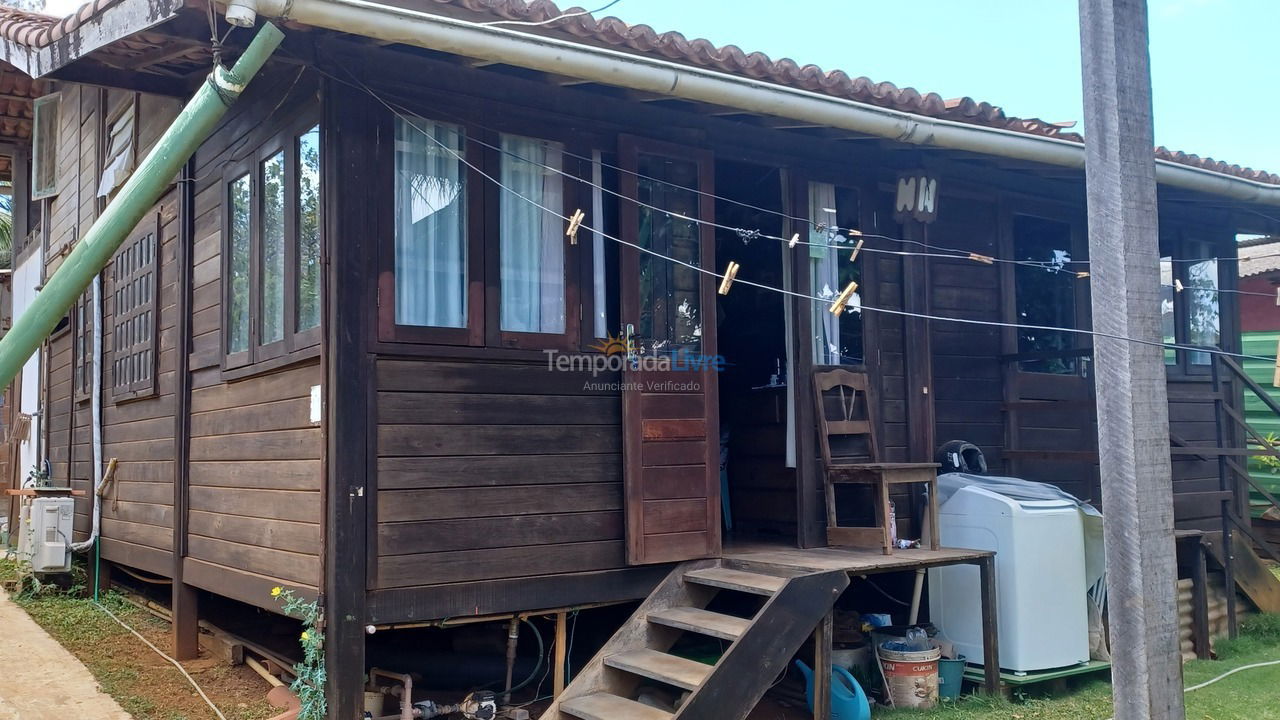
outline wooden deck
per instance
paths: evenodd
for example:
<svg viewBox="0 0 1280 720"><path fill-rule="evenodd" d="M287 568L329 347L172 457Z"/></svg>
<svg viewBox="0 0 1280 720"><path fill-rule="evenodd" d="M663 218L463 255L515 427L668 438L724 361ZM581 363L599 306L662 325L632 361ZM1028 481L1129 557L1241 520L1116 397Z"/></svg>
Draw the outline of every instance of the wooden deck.
<svg viewBox="0 0 1280 720"><path fill-rule="evenodd" d="M993 552L951 548L942 548L938 550L918 549L895 550L892 555L884 555L878 550L832 547L802 549L766 544L748 544L728 544L723 553L724 559L732 561L783 566L800 570L821 571L843 570L851 574L862 575L904 571L958 564L978 564L984 559L994 557Z"/></svg>
<svg viewBox="0 0 1280 720"><path fill-rule="evenodd" d="M784 568L794 572L820 572L843 571L853 576L861 576L897 572L913 572L920 569L965 564L978 566L981 576L980 580L984 647L984 659L982 674L984 689L992 695L1001 691L1001 677L998 654L997 599L993 552L953 548L896 550L890 555L883 554L878 550L832 547L802 549L763 544L746 543L727 546L723 554L724 561L744 566ZM815 637L817 648L815 668L830 663L831 640L830 619L825 630L821 627Z"/></svg>

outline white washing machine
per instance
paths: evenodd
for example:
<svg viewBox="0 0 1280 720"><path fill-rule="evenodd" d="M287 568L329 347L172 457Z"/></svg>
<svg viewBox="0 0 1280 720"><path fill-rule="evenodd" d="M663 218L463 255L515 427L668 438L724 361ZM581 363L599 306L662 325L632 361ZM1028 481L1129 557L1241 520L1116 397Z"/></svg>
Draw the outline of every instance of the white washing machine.
<svg viewBox="0 0 1280 720"><path fill-rule="evenodd" d="M1027 672L1072 666L1089 660L1088 621L1083 524L1077 505L1061 500L1015 500L975 485L960 489L940 507L940 542L947 547L995 551L1000 666L1006 671ZM930 619L970 662L983 662L979 571L977 567L964 565L929 570Z"/></svg>

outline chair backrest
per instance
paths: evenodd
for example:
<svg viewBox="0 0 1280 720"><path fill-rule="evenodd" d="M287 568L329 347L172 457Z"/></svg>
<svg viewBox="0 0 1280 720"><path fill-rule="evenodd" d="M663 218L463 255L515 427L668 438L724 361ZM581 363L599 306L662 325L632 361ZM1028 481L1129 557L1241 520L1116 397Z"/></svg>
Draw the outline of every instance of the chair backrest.
<svg viewBox="0 0 1280 720"><path fill-rule="evenodd" d="M876 401L871 391L868 375L843 369L815 370L813 380L820 447L825 466L879 461L876 434Z"/></svg>

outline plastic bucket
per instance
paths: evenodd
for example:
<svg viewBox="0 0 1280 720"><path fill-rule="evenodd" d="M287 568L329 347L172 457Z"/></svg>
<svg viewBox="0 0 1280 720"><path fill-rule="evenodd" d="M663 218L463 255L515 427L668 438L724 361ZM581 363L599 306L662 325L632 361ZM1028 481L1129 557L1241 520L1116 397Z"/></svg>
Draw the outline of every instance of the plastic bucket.
<svg viewBox="0 0 1280 720"><path fill-rule="evenodd" d="M960 697L963 681L963 675L966 665L966 658L962 655L955 659L939 659L939 694L942 699L956 700Z"/></svg>
<svg viewBox="0 0 1280 720"><path fill-rule="evenodd" d="M889 694L895 708L931 709L937 705L939 697L939 679L938 670L941 650L935 647L927 651L909 652L890 650L881 645L877 650Z"/></svg>

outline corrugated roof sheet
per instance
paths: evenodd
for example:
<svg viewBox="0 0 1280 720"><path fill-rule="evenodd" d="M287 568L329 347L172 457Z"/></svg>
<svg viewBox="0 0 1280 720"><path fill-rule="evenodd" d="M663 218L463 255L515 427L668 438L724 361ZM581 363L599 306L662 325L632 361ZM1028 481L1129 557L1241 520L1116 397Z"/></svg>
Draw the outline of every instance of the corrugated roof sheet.
<svg viewBox="0 0 1280 720"><path fill-rule="evenodd" d="M762 53L745 51L734 45L719 47L704 39L690 39L675 31L659 33L646 24L631 25L615 17L596 18L575 8L563 12L551 0L417 0L406 4L424 11L476 19L552 22L535 27L508 26L515 29L566 37L582 42L664 59L909 113L1040 136L1083 142L1081 135L1067 131L1069 124L1052 123L1036 118L1021 118L1007 115L1000 106L966 97L948 100L935 93L928 93L835 70L828 72L815 65L802 65L788 58L774 60ZM68 34L120 0L94 0L64 19L0 7L0 35L21 44L40 48ZM1280 186L1280 176L1158 146L1154 151L1157 158L1226 175Z"/></svg>

